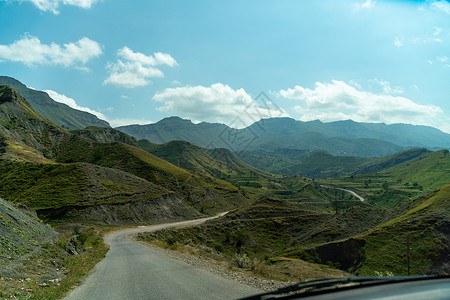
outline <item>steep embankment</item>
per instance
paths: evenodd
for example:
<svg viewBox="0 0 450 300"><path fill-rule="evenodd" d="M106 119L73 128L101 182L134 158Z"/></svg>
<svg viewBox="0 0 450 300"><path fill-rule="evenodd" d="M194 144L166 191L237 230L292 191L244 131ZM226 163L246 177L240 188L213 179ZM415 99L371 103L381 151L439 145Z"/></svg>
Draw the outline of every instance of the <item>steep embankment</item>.
<svg viewBox="0 0 450 300"><path fill-rule="evenodd" d="M10 270L7 268L9 260L16 259L23 255L28 255L38 250L43 243L55 241L59 234L48 226L38 221L34 211L24 206L20 206L23 211L14 207L0 198L0 264L2 267L0 270L0 276L14 275L11 273L18 270Z"/></svg>

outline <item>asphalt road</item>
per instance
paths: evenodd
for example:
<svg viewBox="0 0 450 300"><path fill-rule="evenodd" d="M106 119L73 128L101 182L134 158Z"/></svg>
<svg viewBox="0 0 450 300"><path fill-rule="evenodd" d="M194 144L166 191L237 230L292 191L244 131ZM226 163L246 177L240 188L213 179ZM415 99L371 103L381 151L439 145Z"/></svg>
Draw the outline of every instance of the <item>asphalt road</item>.
<svg viewBox="0 0 450 300"><path fill-rule="evenodd" d="M253 288L221 277L215 274L172 258L160 252L152 250L144 245L129 240L130 235L138 232L153 231L168 227L196 225L204 222L208 218L196 220L135 228L112 233L105 237L105 242L111 247L106 256L95 268L94 272L78 287L73 290L65 299L70 300L106 299L110 300L121 299L235 299L263 292Z"/></svg>
<svg viewBox="0 0 450 300"><path fill-rule="evenodd" d="M351 194L357 198L362 202L366 201L365 200L362 196L359 195L355 192L351 190L341 188L333 187L325 185L320 185L323 187L329 188L333 188L338 190L342 190Z"/></svg>

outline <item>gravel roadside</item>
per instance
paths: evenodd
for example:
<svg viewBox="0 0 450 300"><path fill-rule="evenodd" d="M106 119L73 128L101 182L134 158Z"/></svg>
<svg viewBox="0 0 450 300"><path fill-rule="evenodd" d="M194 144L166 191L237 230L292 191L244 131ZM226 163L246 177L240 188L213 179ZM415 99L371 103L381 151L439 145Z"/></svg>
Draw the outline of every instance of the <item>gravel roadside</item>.
<svg viewBox="0 0 450 300"><path fill-rule="evenodd" d="M203 257L179 252L159 247L155 245L140 241L136 241L132 235L131 239L152 249L153 250L161 252L173 258L177 259L194 266L216 274L222 277L259 289L266 291L272 291L293 284L292 282L285 282L274 280L268 280L255 277L245 273L226 269L225 265L220 265L217 261Z"/></svg>

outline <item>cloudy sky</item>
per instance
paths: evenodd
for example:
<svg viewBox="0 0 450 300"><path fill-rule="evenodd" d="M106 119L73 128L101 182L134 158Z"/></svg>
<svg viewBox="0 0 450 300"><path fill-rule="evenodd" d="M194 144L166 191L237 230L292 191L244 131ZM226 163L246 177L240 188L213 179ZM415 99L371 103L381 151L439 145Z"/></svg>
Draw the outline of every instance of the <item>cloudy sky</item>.
<svg viewBox="0 0 450 300"><path fill-rule="evenodd" d="M433 126L450 133L450 3L446 1L321 0L313 1L283 0L242 0L214 1L136 0L130 1L108 0L0 0L0 74L13 77L33 88L47 91L51 97L78 109L89 111L117 126L127 124L155 122L165 117L175 115L195 121L219 122L238 127L248 125L261 118L287 116L304 121L319 119L325 122L348 119L363 122L408 123Z"/></svg>

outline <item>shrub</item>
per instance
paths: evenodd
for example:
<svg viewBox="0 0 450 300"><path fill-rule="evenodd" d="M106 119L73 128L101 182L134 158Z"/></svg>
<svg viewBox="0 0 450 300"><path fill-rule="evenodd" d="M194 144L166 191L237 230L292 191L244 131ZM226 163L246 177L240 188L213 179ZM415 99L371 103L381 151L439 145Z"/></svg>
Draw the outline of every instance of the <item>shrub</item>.
<svg viewBox="0 0 450 300"><path fill-rule="evenodd" d="M219 252L223 252L223 245L219 243L215 243L214 245L214 249Z"/></svg>

